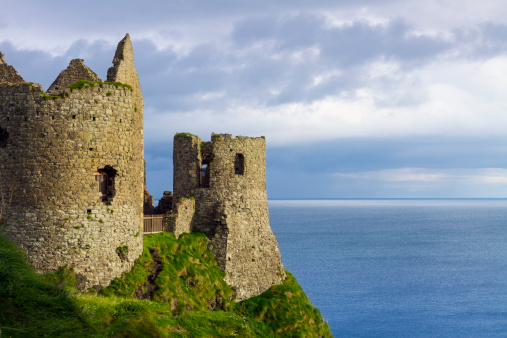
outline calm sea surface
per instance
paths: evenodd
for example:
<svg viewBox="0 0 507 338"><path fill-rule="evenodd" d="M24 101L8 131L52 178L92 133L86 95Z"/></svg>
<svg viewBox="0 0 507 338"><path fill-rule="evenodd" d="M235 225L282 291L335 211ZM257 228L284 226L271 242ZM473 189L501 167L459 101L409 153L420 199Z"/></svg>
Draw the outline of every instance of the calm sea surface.
<svg viewBox="0 0 507 338"><path fill-rule="evenodd" d="M285 267L294 274L314 305L320 309L336 337L507 337L507 200L269 200L271 226L277 237Z"/></svg>

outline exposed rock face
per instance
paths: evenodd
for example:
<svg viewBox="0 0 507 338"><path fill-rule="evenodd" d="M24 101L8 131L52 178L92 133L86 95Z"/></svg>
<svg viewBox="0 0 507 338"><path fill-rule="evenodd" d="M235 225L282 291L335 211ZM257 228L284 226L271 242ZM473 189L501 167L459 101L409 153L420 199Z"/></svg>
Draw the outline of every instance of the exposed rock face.
<svg viewBox="0 0 507 338"><path fill-rule="evenodd" d="M1 51L0 53L0 83L9 83L16 84L23 83L25 82L23 78L19 75L16 69L12 66L6 63L3 57L4 55Z"/></svg>
<svg viewBox="0 0 507 338"><path fill-rule="evenodd" d="M68 86L68 85L76 82L81 80L96 81L102 81L95 72L93 72L89 67L85 66L82 59L73 59L67 68L61 72L52 84L47 91L47 93L55 94L63 92Z"/></svg>
<svg viewBox="0 0 507 338"><path fill-rule="evenodd" d="M265 138L238 137L233 139L230 134L212 135L211 142L203 142L196 136L185 134L177 134L174 139L174 148L173 157L174 173L173 184L174 190L173 219L169 226L177 234L190 231L206 232L210 240L209 247L214 254L220 267L226 274L226 280L236 291L238 300L249 298L260 294L274 284L280 284L286 276L276 239L270 227L266 189L265 154ZM189 203L195 203L195 210Z"/></svg>
<svg viewBox="0 0 507 338"><path fill-rule="evenodd" d="M143 108L136 105L142 93L120 86L98 84L73 90L66 88L62 98L48 98L41 94L42 86L35 84L0 85L0 194L14 192L12 200L7 209L2 230L24 250L33 266L40 272L53 271L66 264L82 276L82 286L107 285L114 278L129 270L142 252L142 213L144 176L142 146L142 126L139 122L139 110ZM80 60L73 60L67 70L63 72L60 83L81 80L78 70L87 70Z"/></svg>

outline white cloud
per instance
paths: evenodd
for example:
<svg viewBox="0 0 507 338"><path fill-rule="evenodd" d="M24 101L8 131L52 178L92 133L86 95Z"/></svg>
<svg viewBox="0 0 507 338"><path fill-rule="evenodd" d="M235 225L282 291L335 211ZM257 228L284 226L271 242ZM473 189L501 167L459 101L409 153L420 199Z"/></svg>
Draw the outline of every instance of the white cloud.
<svg viewBox="0 0 507 338"><path fill-rule="evenodd" d="M437 64L416 71L411 75L421 79L421 83L415 88L396 87L393 91L376 84L334 97L330 96L310 102L299 102L268 106L256 103L256 97L249 101L238 101L226 96L224 91L201 93L198 100L207 102L215 100L223 101L226 108L219 111L206 107L187 112L160 113L146 116L147 142L154 142L167 136L166 126L177 120L177 128L181 131L196 131L205 135L215 132L232 132L236 134L266 136L270 145L294 144L359 137L384 137L447 136L455 137L472 136L504 136L507 123L507 105L504 98L504 90L507 86L507 80L501 76L507 69L507 57L502 57L483 63L470 61L457 63ZM416 97L412 100L417 102L419 92L423 102L415 105L384 105L388 101L397 102L406 95ZM386 64L385 69L391 68Z"/></svg>
<svg viewBox="0 0 507 338"><path fill-rule="evenodd" d="M334 176L355 179L370 180L391 181L395 182L398 181L421 182L433 182L442 180L448 178L448 174L434 171L423 168L401 168L399 169L386 169L378 171L374 171L353 173L335 173Z"/></svg>

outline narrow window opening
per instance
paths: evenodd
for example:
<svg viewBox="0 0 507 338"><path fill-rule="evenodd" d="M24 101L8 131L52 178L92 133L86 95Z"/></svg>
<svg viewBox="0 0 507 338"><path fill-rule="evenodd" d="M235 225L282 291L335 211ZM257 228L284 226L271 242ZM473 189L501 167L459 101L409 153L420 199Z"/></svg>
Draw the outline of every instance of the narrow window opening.
<svg viewBox="0 0 507 338"><path fill-rule="evenodd" d="M234 166L236 175L243 175L244 173L244 155L242 154L236 154L235 159Z"/></svg>
<svg viewBox="0 0 507 338"><path fill-rule="evenodd" d="M209 188L210 184L210 174L209 163L204 162L201 167L200 170L200 176L199 174L200 180L200 187L205 188Z"/></svg>
<svg viewBox="0 0 507 338"><path fill-rule="evenodd" d="M6 148L8 142L9 136L9 132L8 134L7 130L0 128L0 148Z"/></svg>
<svg viewBox="0 0 507 338"><path fill-rule="evenodd" d="M96 117L93 117L93 121L96 121Z"/></svg>
<svg viewBox="0 0 507 338"><path fill-rule="evenodd" d="M95 178L98 183L98 187L100 194L101 192L101 197L102 201L107 202L111 202L115 195L115 179L117 172L113 167L109 166L105 166L104 168L98 170L94 174Z"/></svg>
<svg viewBox="0 0 507 338"><path fill-rule="evenodd" d="M51 116L51 119L54 120L54 116Z"/></svg>
<svg viewBox="0 0 507 338"><path fill-rule="evenodd" d="M72 115L72 119L76 119L76 115Z"/></svg>

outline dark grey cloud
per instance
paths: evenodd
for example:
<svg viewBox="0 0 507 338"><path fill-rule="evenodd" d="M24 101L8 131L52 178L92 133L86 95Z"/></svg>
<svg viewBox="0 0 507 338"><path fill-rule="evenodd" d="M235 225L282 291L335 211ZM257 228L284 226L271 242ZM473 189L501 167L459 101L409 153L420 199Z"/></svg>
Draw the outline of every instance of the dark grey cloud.
<svg viewBox="0 0 507 338"><path fill-rule="evenodd" d="M300 14L286 18L268 17L249 19L237 24L232 34L232 39L238 47L244 48L256 43L264 42L273 44L273 52L292 52L306 48L317 47L321 52L320 62L326 62L325 66L334 65L341 67L349 67L379 59L399 61L404 65L417 64L430 61L452 47L452 43L439 36L433 37L421 35L409 35L415 29L401 19L391 20L387 25L381 24L373 25L365 21L357 21L337 27L330 26L324 16Z"/></svg>
<svg viewBox="0 0 507 338"><path fill-rule="evenodd" d="M461 48L463 57L483 59L489 58L500 55L507 55L507 25L495 23L485 23L475 27L471 27L453 30L457 42Z"/></svg>
<svg viewBox="0 0 507 338"><path fill-rule="evenodd" d="M351 95L357 88L366 87L377 88L390 94L385 97L376 99L379 106L397 106L418 104L425 100L425 94L418 81L410 72L415 69L445 57L458 47L484 54L504 53L506 42L501 39L506 27L497 25L483 25L475 30L455 32L455 40L444 39L440 36L414 35L412 26L401 19L392 20L382 25L373 25L364 21L356 21L340 26L330 26L325 17L317 14L299 14L285 16L266 15L237 20L230 35L231 45L199 44L182 53L172 47L160 48L151 40L137 40L133 34L137 65L139 70L147 104L156 111L192 111L202 109L223 109L232 101L268 106L297 102L310 102L329 96ZM94 41L78 40L62 55L51 57L40 52L15 50L12 44L5 42L1 45L9 61L9 54L15 54L17 68L23 74L38 74L32 81L41 82L46 88L61 70L65 68L71 58L79 57L103 78L109 65L115 46L103 40ZM397 67L393 72L372 78L368 72L368 66L375 62L392 63ZM198 98L211 92L222 92L223 96L201 102ZM323 78L320 82L310 85L319 77ZM186 6L180 2L172 6ZM312 55L312 49L316 50L317 55ZM298 52L300 60L295 62ZM328 76L334 72L340 75ZM475 42L480 47L476 51Z"/></svg>
<svg viewBox="0 0 507 338"><path fill-rule="evenodd" d="M418 83L405 72L417 64L430 63L451 47L450 43L438 37L407 36L411 28L400 20L392 22L386 26L373 26L363 22L358 22L340 27L329 27L324 17L315 15L297 15L286 18L262 17L240 21L231 34L232 48L211 44L201 44L182 54L170 48L160 50L148 40L138 41L136 47L144 52L136 60L143 77L143 86L157 105L157 109L181 111L201 109L222 109L226 103L223 98L201 102L195 98L210 92L223 92L227 100L247 102L268 106L294 102L310 102L331 95L338 96L362 86L374 86L376 82L379 88L387 88L404 83L403 88L409 93L392 102L378 102L385 105L418 103L411 97L410 88L415 88L419 92ZM400 68L399 73L372 79L364 73L366 65L375 61L397 63ZM316 77L325 77L335 71L341 75L326 78L316 85L311 85ZM301 53L300 60L294 59L296 53ZM312 48L317 50L313 56Z"/></svg>

